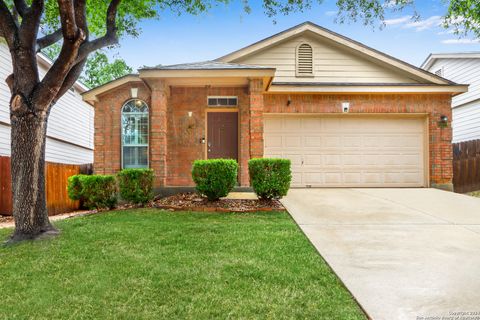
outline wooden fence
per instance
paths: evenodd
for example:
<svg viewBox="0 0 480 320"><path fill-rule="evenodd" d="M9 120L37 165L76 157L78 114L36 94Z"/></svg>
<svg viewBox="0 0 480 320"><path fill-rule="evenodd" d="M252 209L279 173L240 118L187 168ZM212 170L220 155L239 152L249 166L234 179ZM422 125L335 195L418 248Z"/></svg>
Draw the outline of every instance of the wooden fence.
<svg viewBox="0 0 480 320"><path fill-rule="evenodd" d="M454 192L463 193L480 190L480 139L463 142L453 144L453 152L454 156L453 165L453 176Z"/></svg>
<svg viewBox="0 0 480 320"><path fill-rule="evenodd" d="M69 199L67 192L67 178L73 175L82 173L87 174L91 173L92 168L91 164L81 165L73 165L53 163L47 163L46 168L46 184L47 204L49 215L54 215L79 209L79 205L78 201L73 201ZM10 163L10 157L0 157L0 215L11 215L12 211L11 186Z"/></svg>

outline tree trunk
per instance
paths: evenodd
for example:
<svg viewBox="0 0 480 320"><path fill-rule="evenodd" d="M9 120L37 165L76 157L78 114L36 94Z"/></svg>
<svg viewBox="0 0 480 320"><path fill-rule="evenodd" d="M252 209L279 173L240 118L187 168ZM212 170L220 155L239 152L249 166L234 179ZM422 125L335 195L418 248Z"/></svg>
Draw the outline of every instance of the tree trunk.
<svg viewBox="0 0 480 320"><path fill-rule="evenodd" d="M12 115L11 120L11 167L13 199L13 214L15 222L15 230L10 241L13 242L37 238L45 234L55 234L59 232L50 224L46 204L45 179L45 148L47 124L48 115L44 112L27 112L20 115Z"/></svg>

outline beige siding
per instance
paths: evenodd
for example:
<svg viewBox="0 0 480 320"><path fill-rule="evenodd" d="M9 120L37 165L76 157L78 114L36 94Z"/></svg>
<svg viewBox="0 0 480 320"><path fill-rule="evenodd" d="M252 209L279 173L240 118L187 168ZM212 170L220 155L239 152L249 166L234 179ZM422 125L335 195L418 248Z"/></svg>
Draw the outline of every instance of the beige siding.
<svg viewBox="0 0 480 320"><path fill-rule="evenodd" d="M274 80L274 82L313 82L336 83L418 83L398 71L394 71L385 66L380 63L375 63L365 58L354 54L346 49L325 40L319 40L318 37L310 37L305 35L301 35L249 56L241 58L233 62L274 67L277 69ZM303 42L309 43L313 47L314 65L314 77L296 77L296 47Z"/></svg>

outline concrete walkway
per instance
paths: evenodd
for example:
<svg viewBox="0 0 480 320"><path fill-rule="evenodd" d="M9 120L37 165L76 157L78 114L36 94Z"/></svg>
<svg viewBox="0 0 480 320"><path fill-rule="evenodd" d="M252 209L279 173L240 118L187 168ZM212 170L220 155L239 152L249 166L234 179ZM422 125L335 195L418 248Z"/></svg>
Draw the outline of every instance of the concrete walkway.
<svg viewBox="0 0 480 320"><path fill-rule="evenodd" d="M370 316L374 319L434 319L451 316L455 320L454 312L474 312L480 320L480 198L476 198L433 189L292 189L282 202L310 240Z"/></svg>

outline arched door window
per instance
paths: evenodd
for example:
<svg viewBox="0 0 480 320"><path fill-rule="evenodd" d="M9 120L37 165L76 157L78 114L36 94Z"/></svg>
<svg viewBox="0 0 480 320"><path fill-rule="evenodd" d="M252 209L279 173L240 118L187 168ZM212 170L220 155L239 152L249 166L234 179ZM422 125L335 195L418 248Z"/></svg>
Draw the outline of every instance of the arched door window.
<svg viewBox="0 0 480 320"><path fill-rule="evenodd" d="M141 100L133 99L127 102L122 108L122 114L121 118L122 124L122 168L147 168L148 166L149 119L149 112L147 104Z"/></svg>

